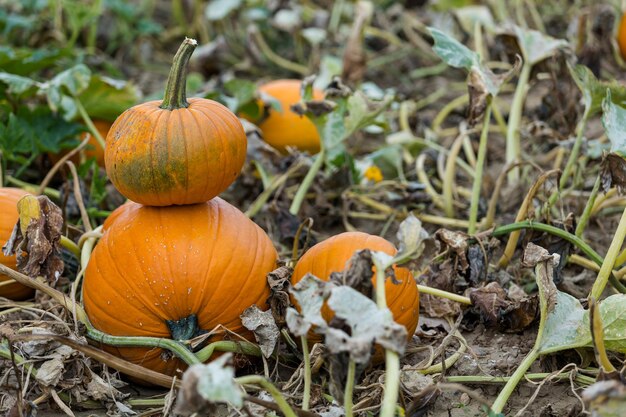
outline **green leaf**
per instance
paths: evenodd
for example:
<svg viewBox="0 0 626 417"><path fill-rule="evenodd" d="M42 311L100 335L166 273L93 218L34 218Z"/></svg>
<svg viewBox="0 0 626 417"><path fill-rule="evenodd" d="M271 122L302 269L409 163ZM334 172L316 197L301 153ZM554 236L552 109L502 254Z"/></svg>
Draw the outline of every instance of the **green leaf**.
<svg viewBox="0 0 626 417"><path fill-rule="evenodd" d="M228 81L223 85L227 93L235 98L236 102L236 110L243 106L255 101L256 97L256 92L257 88L255 83L251 81L247 80L239 79L233 79Z"/></svg>
<svg viewBox="0 0 626 417"><path fill-rule="evenodd" d="M611 143L611 151L619 155L623 158L626 158L626 109L616 104L612 100L611 89L606 89L606 97L602 103L602 108L603 112L602 119L602 124Z"/></svg>
<svg viewBox="0 0 626 417"><path fill-rule="evenodd" d="M608 297L600 303L600 313L604 328L604 334L605 346L608 350L622 353L626 352L626 294L616 294ZM589 316L587 311L586 322L588 328Z"/></svg>
<svg viewBox="0 0 626 417"><path fill-rule="evenodd" d="M478 66L480 61L479 55L462 44L452 37L436 28L428 27L430 33L434 41L433 51L445 62L452 67L463 68L469 71L474 66Z"/></svg>
<svg viewBox="0 0 626 417"><path fill-rule="evenodd" d="M523 55L524 59L533 65L551 56L559 50L568 46L567 41L560 39L556 39L535 30L525 29L518 26L514 26L513 31Z"/></svg>
<svg viewBox="0 0 626 417"><path fill-rule="evenodd" d="M69 50L62 50L52 47L46 47L45 49L15 48L8 46L0 46L0 68L8 73L25 76L53 66L61 59L71 55Z"/></svg>
<svg viewBox="0 0 626 417"><path fill-rule="evenodd" d="M49 83L51 87L59 89L62 93L73 95L78 95L84 91L89 85L91 77L91 72L88 67L83 64L79 64L62 72L55 76Z"/></svg>
<svg viewBox="0 0 626 417"><path fill-rule="evenodd" d="M93 75L87 87L78 97L90 117L94 119L100 119L110 121L114 121L122 112L136 104L139 98L139 93L134 85L128 82L113 79L99 75Z"/></svg>
<svg viewBox="0 0 626 417"><path fill-rule="evenodd" d="M582 93L586 112L589 118L602 110L602 103L606 95L607 90L610 90L613 101L618 103L626 101L626 87L615 80L608 82L598 80L590 69L583 65L578 65L572 66L568 64L568 68L573 79Z"/></svg>
<svg viewBox="0 0 626 417"><path fill-rule="evenodd" d="M568 294L558 291L557 296L556 307L548 316L546 323L540 348L540 353L545 354L562 350L582 347L588 345L591 341L591 337L588 322L585 326L584 318L586 313L582 306L577 299Z"/></svg>
<svg viewBox="0 0 626 417"><path fill-rule="evenodd" d="M60 73L47 83L42 84L40 92L46 95L49 107L55 112L61 110L67 119L72 119L76 114L76 108L73 102L73 96L76 96L83 92L88 86L91 78L91 71L82 63Z"/></svg>
<svg viewBox="0 0 626 417"><path fill-rule="evenodd" d="M30 93L26 95L31 95L35 93L38 83L34 80L30 78L22 76L4 72L0 72L0 81L1 81L8 85L8 92L12 94L20 95L26 93Z"/></svg>
<svg viewBox="0 0 626 417"><path fill-rule="evenodd" d="M44 106L31 111L26 108L21 108L18 114L10 114L6 124L0 124L0 147L10 159L17 159L18 154L41 153L48 152L57 153L63 148L78 145L77 136L84 130L80 124L69 122L58 116L53 114Z"/></svg>

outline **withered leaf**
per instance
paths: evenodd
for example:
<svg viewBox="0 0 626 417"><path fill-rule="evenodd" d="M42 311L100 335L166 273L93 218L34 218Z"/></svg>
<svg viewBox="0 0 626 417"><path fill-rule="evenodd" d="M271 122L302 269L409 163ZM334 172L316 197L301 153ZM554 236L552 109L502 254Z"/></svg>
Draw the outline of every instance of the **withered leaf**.
<svg viewBox="0 0 626 417"><path fill-rule="evenodd" d="M253 332L262 352L263 355L267 358L271 356L277 344L280 332L279 329L274 320L271 310L265 311L261 311L255 304L245 310L241 316L242 324L249 330Z"/></svg>
<svg viewBox="0 0 626 417"><path fill-rule="evenodd" d="M626 186L626 160L622 157L614 153L607 153L604 157L601 163L601 171L600 173L602 190L606 193L612 186L616 186L619 192L623 193Z"/></svg>
<svg viewBox="0 0 626 417"><path fill-rule="evenodd" d="M554 267L558 265L561 257L557 254L551 254L545 249L530 242L526 247L523 256L522 264L529 267L535 267L536 280L540 291L543 291L547 304L547 312L552 312L555 306L558 292L554 280Z"/></svg>
<svg viewBox="0 0 626 417"><path fill-rule="evenodd" d="M501 331L506 332L519 332L531 325L538 315L538 300L536 296L532 297L527 297L520 300L511 300L507 295L504 289L496 282L491 282L487 286L477 289L473 289L470 293L470 298L473 304L480 312L482 318L487 325L497 328Z"/></svg>
<svg viewBox="0 0 626 417"><path fill-rule="evenodd" d="M331 275L330 281L338 285L346 285L356 290L368 298L373 298L372 270L373 266L372 253L368 250L362 250L356 252L350 259L348 262L349 267L342 272L333 272Z"/></svg>
<svg viewBox="0 0 626 417"><path fill-rule="evenodd" d="M273 317L274 321L280 328L286 325L285 317L287 310L291 305L290 296L289 298L288 290L290 286L290 278L293 271L292 268L286 266L282 266L268 274L267 279L271 292L268 301Z"/></svg>
<svg viewBox="0 0 626 417"><path fill-rule="evenodd" d="M214 415L215 405L219 403L229 403L236 407L241 407L243 403L243 396L241 391L234 380L235 373L233 367L228 365L233 355L229 353L223 355L207 364L196 364L187 369L182 378L182 383L174 411L176 415L189 416L198 413L205 415Z"/></svg>
<svg viewBox="0 0 626 417"><path fill-rule="evenodd" d="M349 83L356 84L362 80L366 70L366 55L364 47L364 29L371 19L374 9L373 4L369 1L358 1L355 8L355 14L352 27L344 52L341 78L345 80Z"/></svg>
<svg viewBox="0 0 626 417"><path fill-rule="evenodd" d="M350 335L341 329L329 328L325 330L327 348L332 353L348 351L352 359L357 363L364 364L369 361L373 344L378 344L387 349L393 350L402 356L406 348L407 338L406 328L394 322L390 309L380 309L374 301L349 287L339 286L331 289L328 304L338 318L343 319L350 328Z"/></svg>
<svg viewBox="0 0 626 417"><path fill-rule="evenodd" d="M440 229L435 233L435 237L455 252L460 263L461 268L464 272L469 266L466 254L468 245L467 241L470 237L466 234L461 232L446 230L448 229Z"/></svg>
<svg viewBox="0 0 626 417"><path fill-rule="evenodd" d="M43 276L51 283L55 283L63 272L64 264L61 255L61 248L60 243L63 220L61 209L53 203L45 196L37 196L27 195L18 201L18 212L20 216L18 221L9 240L3 249L5 255L17 255L17 270L31 277Z"/></svg>
<svg viewBox="0 0 626 417"><path fill-rule="evenodd" d="M301 314L295 308L288 308L286 316L286 323L290 331L297 336L305 336L313 326L321 327L325 327L326 323L321 314L321 309L326 297L326 282L322 281L310 274L306 274L290 291L294 297L300 308Z"/></svg>
<svg viewBox="0 0 626 417"><path fill-rule="evenodd" d="M621 417L626 406L626 386L619 381L614 380L598 381L585 389L582 394L582 398L587 408L593 417Z"/></svg>

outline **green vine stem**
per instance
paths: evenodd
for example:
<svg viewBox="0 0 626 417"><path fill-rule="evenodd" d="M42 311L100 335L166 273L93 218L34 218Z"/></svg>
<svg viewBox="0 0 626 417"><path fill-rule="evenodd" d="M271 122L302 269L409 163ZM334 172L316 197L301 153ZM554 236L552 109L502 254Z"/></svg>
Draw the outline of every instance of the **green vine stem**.
<svg viewBox="0 0 626 417"><path fill-rule="evenodd" d="M436 288L430 287L423 285L417 284L417 288L421 294L427 294L441 298L443 298L463 304L468 305L472 305L470 298L453 293L442 290Z"/></svg>
<svg viewBox="0 0 626 417"><path fill-rule="evenodd" d="M71 240L67 237L63 235L62 235L60 239L60 243L62 247L66 249L70 252L77 258L79 259L81 255L81 252L78 246L78 245Z"/></svg>
<svg viewBox="0 0 626 417"><path fill-rule="evenodd" d="M353 417L353 393L355 381L356 363L351 358L348 364L348 370L346 378L346 383L343 402L344 402L345 417Z"/></svg>
<svg viewBox="0 0 626 417"><path fill-rule="evenodd" d="M445 381L449 382L467 384L497 384L506 383L511 380L512 377L501 377L473 375L461 375L459 376L447 376ZM569 381L571 377L571 373L568 372L555 375L551 373L526 373L523 377L528 380L542 380L547 378L566 381ZM596 379L579 373L575 373L574 380L581 385L586 386L592 385Z"/></svg>
<svg viewBox="0 0 626 417"><path fill-rule="evenodd" d="M490 234L495 237L501 236L518 230L527 229L542 231L561 238L578 247L590 259L600 266L604 265L604 259L592 248L580 238L562 229L546 224L527 221L523 221L499 227L495 229ZM622 283L617 280L613 274L609 274L609 280L615 289L622 293L626 293L626 288Z"/></svg>
<svg viewBox="0 0 626 417"><path fill-rule="evenodd" d="M590 296L596 299L599 299L603 292L609 279L612 275L612 271L625 238L626 238L626 210L625 208L612 240L597 277L593 285Z"/></svg>
<svg viewBox="0 0 626 417"><path fill-rule="evenodd" d="M312 183L315 177L321 168L323 164L325 157L325 151L324 146L322 141L321 149L315 158L316 158L299 187L292 203L289 210L290 213L295 216L297 215L306 196L306 194Z"/></svg>
<svg viewBox="0 0 626 417"><path fill-rule="evenodd" d="M83 121L87 125L90 134L94 136L100 146L105 150L105 140L99 132L95 126L92 120L88 114L86 110L78 98L79 97L74 97L74 102L77 109Z"/></svg>
<svg viewBox="0 0 626 417"><path fill-rule="evenodd" d="M304 389L302 403L302 410L308 411L309 409L312 377L311 372L311 365L310 361L308 343L307 339L305 335L300 337L301 341L303 358L304 378Z"/></svg>
<svg viewBox="0 0 626 417"><path fill-rule="evenodd" d="M468 233L470 235L476 234L479 201L482 182L482 175L487 153L487 143L491 113L491 101L488 101L486 107L480 139L478 152L475 170L477 171L473 182L472 195L470 207Z"/></svg>
<svg viewBox="0 0 626 417"><path fill-rule="evenodd" d="M246 341L226 341L222 340L211 343L202 349L195 353L195 357L201 362L207 362L216 351L225 352L239 353L252 356L261 356L261 349L256 345Z"/></svg>
<svg viewBox="0 0 626 417"><path fill-rule="evenodd" d="M202 363L186 346L179 342L170 339L153 337L121 336L115 336L109 335L96 329L88 322L83 322L87 328L87 336L93 340L107 345L119 347L137 347L160 348L167 349L188 365Z"/></svg>
<svg viewBox="0 0 626 417"><path fill-rule="evenodd" d="M542 173L527 193L517 214L516 218L516 222L519 222L528 217L528 212L531 206L533 199L540 188L550 176L558 175L561 170L552 170ZM511 260L516 249L520 234L520 233L516 231L511 233L506 245L505 249L498 263L500 268L505 268Z"/></svg>
<svg viewBox="0 0 626 417"><path fill-rule="evenodd" d="M598 195L601 184L601 179L599 174L594 184L593 188L585 206L583 212L580 217L575 231L575 236L582 237L585 228L591 216L592 212L596 199Z"/></svg>
<svg viewBox="0 0 626 417"><path fill-rule="evenodd" d="M38 194L40 189L38 185L31 184L11 176L5 176L6 183L14 185L32 194ZM56 200L60 200L60 192L52 188L47 187L43 189L43 194L51 198Z"/></svg>
<svg viewBox="0 0 626 417"><path fill-rule="evenodd" d="M524 103L530 77L532 65L527 59L523 64L515 91L509 115L506 140L506 163L509 164L517 160L521 160L521 148L519 128L520 128ZM508 178L510 183L516 183L519 179L519 168L515 168L508 173Z"/></svg>
<svg viewBox="0 0 626 417"><path fill-rule="evenodd" d="M586 109L578 125L577 135L571 152L562 173L559 183L559 191L562 191L565 187L578 158L583 141L584 133L589 117L590 113L588 109ZM549 207L552 207L558 197L558 192L556 191L550 196L549 203Z"/></svg>
<svg viewBox="0 0 626 417"><path fill-rule="evenodd" d="M442 187L442 194L444 202L444 210L447 217L451 218L455 218L454 207L454 200L453 193L455 185L455 180L456 166L455 162L462 148L463 143L466 136L466 132L461 132L454 142L447 157L446 162ZM479 177L475 177L475 179Z"/></svg>
<svg viewBox="0 0 626 417"><path fill-rule="evenodd" d="M161 109L173 110L190 107L186 97L186 82L187 64L197 45L197 41L190 38L185 38L174 57L172 66L166 84L164 98L160 106Z"/></svg>
<svg viewBox="0 0 626 417"><path fill-rule="evenodd" d="M259 386L265 390L271 395L285 417L298 417L294 411L284 398L281 393L273 384L262 377L257 375L251 375L235 378L235 382L241 385L255 385Z"/></svg>
<svg viewBox="0 0 626 417"><path fill-rule="evenodd" d="M303 76L307 76L309 73L309 69L305 66L288 60L275 53L267 43L261 32L256 25L252 25L249 29L249 33L256 42L259 48L266 58L278 66Z"/></svg>
<svg viewBox="0 0 626 417"><path fill-rule="evenodd" d="M400 359L398 353L389 349L385 349L385 371L384 394L381 405L380 417L394 417L399 393L400 369ZM390 265L385 265L380 262L377 256L373 256L374 264L376 268L376 302L379 309L387 309L385 290L385 271Z"/></svg>
<svg viewBox="0 0 626 417"><path fill-rule="evenodd" d="M538 292L540 308L540 317L539 326L536 338L535 343L532 349L520 364L505 385L494 402L492 408L495 413L501 413L510 396L531 366L539 356L545 325L548 315L548 300L546 296L548 289L544 287L542 279L540 277L548 273L547 261L537 263L535 269L536 281L539 288Z"/></svg>

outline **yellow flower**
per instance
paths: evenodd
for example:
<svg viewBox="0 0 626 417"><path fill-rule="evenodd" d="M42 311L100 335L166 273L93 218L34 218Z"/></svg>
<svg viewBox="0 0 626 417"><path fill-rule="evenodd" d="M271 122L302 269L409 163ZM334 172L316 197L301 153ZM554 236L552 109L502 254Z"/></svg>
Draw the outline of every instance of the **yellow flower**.
<svg viewBox="0 0 626 417"><path fill-rule="evenodd" d="M379 182L383 180L383 176L381 170L375 165L371 165L365 170L364 175L366 179L375 183Z"/></svg>

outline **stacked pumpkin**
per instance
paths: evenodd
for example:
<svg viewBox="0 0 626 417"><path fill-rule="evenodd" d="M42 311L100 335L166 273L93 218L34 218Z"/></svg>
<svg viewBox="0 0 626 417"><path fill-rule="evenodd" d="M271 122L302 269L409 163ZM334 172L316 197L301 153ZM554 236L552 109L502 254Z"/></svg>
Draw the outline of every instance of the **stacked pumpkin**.
<svg viewBox="0 0 626 417"><path fill-rule="evenodd" d="M210 341L223 338L227 330L250 338L239 317L245 309L255 304L263 309L269 293L265 275L276 267L277 252L265 232L237 209L218 197L237 177L245 160L247 139L239 119L224 106L214 101L199 98L185 99L186 65L197 43L186 38L175 56L162 101L151 101L128 109L115 121L106 138L105 163L107 174L118 190L131 201L117 209L104 223L104 234L91 256L85 275L83 294L86 311L93 325L101 331L118 336L149 336L185 340L210 332ZM121 357L154 370L172 375L185 365L156 349L107 347Z"/></svg>

